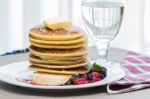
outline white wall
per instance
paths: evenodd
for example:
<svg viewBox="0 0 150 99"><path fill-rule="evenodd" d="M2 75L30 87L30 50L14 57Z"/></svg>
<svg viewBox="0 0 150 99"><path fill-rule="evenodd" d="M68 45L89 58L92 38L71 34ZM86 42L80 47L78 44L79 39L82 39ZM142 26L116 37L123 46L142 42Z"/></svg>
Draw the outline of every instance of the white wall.
<svg viewBox="0 0 150 99"><path fill-rule="evenodd" d="M121 27L120 31L117 37L114 41L112 45L114 47L116 47L128 50L136 51L141 52L143 47L142 48L143 36L144 32L143 29L144 11L144 0L126 0L126 4L124 14L123 23Z"/></svg>

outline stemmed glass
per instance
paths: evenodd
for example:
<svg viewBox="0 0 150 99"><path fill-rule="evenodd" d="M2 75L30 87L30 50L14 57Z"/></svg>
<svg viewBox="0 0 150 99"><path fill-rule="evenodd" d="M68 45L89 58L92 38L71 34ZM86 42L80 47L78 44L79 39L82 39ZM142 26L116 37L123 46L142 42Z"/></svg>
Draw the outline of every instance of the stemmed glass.
<svg viewBox="0 0 150 99"><path fill-rule="evenodd" d="M84 22L86 29L88 32L90 36L97 46L99 53L99 55L100 59L105 60L107 60L107 55L109 47L110 42L116 37L120 28L122 21L123 14L124 8L124 4L120 2L109 2L112 0L82 0L82 18Z"/></svg>

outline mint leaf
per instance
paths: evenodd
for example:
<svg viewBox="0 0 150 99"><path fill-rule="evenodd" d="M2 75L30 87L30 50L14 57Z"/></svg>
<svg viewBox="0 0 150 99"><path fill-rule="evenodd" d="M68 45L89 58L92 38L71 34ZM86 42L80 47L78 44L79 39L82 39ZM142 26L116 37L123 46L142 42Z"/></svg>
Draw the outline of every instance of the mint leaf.
<svg viewBox="0 0 150 99"><path fill-rule="evenodd" d="M92 71L101 71L102 67L98 64L97 63L93 63Z"/></svg>

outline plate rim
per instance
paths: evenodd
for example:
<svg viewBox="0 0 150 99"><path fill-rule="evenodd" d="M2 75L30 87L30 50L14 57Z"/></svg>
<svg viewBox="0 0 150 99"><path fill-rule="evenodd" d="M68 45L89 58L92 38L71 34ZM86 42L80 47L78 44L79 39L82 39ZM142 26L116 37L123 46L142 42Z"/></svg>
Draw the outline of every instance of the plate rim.
<svg viewBox="0 0 150 99"><path fill-rule="evenodd" d="M106 79L105 77L102 81L99 81L92 83L87 84L75 85L59 86L41 86L33 85L21 82L20 82L16 80L16 82L14 82L7 78L3 77L3 74L1 73L1 69L4 68L8 67L12 65L24 63L24 64L28 64L30 62L26 61L21 61L19 62L15 62L8 64L0 66L0 80L4 82L5 83L13 85L22 87L27 88L38 89L42 89L57 90L65 90L76 89L87 88L100 86L105 85L118 80L124 77L125 75L125 73L123 69L120 67L120 69L122 69L122 75L118 75L118 76L117 78L112 80L112 81L105 83L107 82L103 83L105 82L102 83L100 83ZM107 77L109 74L109 70L107 70L107 74L108 72Z"/></svg>

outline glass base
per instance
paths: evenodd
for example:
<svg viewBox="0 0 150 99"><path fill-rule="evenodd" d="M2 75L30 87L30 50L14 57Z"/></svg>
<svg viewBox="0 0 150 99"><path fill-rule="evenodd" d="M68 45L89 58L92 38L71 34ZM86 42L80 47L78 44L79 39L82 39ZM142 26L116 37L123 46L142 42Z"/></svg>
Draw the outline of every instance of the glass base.
<svg viewBox="0 0 150 99"><path fill-rule="evenodd" d="M95 43L98 49L99 53L99 58L104 59L108 58L107 57L109 46L111 40L109 39L97 39L99 40L95 40Z"/></svg>

